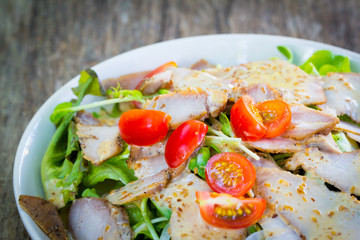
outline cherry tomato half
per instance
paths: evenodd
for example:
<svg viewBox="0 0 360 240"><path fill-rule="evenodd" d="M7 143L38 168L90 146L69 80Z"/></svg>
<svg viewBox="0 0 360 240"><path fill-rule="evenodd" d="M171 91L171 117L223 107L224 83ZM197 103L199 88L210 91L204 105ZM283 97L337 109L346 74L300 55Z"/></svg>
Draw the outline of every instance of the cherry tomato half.
<svg viewBox="0 0 360 240"><path fill-rule="evenodd" d="M234 104L231 110L230 117L230 121L234 132L236 136L241 138L245 141L256 141L262 138L266 133L267 129L263 122L262 118L260 115L259 111L255 106L255 102L253 98L247 95L244 95Z"/></svg>
<svg viewBox="0 0 360 240"><path fill-rule="evenodd" d="M163 112L154 110L134 109L122 114L119 121L119 127L120 135L124 141L130 144L141 146L146 146L154 144L163 139L167 134L171 117L167 114Z"/></svg>
<svg viewBox="0 0 360 240"><path fill-rule="evenodd" d="M281 100L269 100L257 104L256 106L259 111L262 118L264 124L268 129L264 137L267 138L271 138L276 137L282 134L289 126L291 122L291 111L289 105L285 102Z"/></svg>
<svg viewBox="0 0 360 240"><path fill-rule="evenodd" d="M251 189L254 184L256 176L255 166L247 159L239 154L235 153L227 152L225 153L220 153L213 156L209 159L205 168L205 174L206 180L210 187L216 192L223 193L227 193L235 197L239 197L242 196Z"/></svg>
<svg viewBox="0 0 360 240"><path fill-rule="evenodd" d="M166 71L168 68L173 67L177 67L177 64L173 61L169 61L171 62L168 62L160 66L146 75L144 78L145 79L150 78L155 75L162 72ZM136 87L135 89L138 89L141 85L144 80L142 80Z"/></svg>
<svg viewBox="0 0 360 240"><path fill-rule="evenodd" d="M204 123L200 121L196 120L188 120L175 129L175 130L170 136L166 144L165 149L165 159L167 163L170 168L176 168L188 159L194 150L201 144L204 139L208 129L208 126Z"/></svg>
<svg viewBox="0 0 360 240"><path fill-rule="evenodd" d="M225 193L215 193L196 191L196 197L199 203L200 213L203 219L208 223L216 227L230 229L235 229L244 228L252 225L258 221L262 215L265 209L266 205L266 200L259 198L237 198Z"/></svg>

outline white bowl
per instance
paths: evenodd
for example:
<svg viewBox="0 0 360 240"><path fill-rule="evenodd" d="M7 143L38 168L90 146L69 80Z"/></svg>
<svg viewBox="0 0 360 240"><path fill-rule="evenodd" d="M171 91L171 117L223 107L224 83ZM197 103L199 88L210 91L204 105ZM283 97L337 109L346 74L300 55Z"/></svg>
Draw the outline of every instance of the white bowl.
<svg viewBox="0 0 360 240"><path fill-rule="evenodd" d="M324 49L349 57L354 71L360 72L360 55L338 47L311 41L286 37L248 34L227 34L225 35L210 35L186 38L168 41L139 48L119 55L109 59L93 67L101 80L134 72L153 69L166 62L173 60L180 66L188 66L202 58L206 59L210 62L227 66L255 60L261 60L276 57L283 58L276 48L281 44L292 49L295 56L295 63L301 63L311 56L314 51ZM56 92L42 105L28 125L20 141L16 154L13 173L13 184L16 203L22 220L30 236L34 239L49 239L42 231L21 208L18 203L18 199L21 194L44 197L40 174L40 164L48 144L55 130L54 125L50 122L49 117L56 105L62 102L70 100L74 96L70 89L76 86L79 76L76 76Z"/></svg>

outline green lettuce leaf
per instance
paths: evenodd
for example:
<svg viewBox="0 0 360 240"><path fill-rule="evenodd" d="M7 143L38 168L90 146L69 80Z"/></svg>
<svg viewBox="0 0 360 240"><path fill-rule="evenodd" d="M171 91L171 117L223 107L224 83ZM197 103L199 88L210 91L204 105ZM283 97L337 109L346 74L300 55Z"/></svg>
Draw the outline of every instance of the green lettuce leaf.
<svg viewBox="0 0 360 240"><path fill-rule="evenodd" d="M96 73L91 69L85 69L87 70L81 72L78 86L72 89L73 92L78 98L84 95L90 94L91 95L99 96L103 96L104 94L101 87Z"/></svg>
<svg viewBox="0 0 360 240"><path fill-rule="evenodd" d="M88 169L88 173L84 177L82 183L84 186L89 187L93 186L98 183L102 182L107 179L111 179L113 180L120 181L124 184L137 180L134 174L134 170L128 168L126 161L129 155L129 148L127 147L125 151L122 153L105 161L105 162L98 166L92 165L94 164L89 163Z"/></svg>
<svg viewBox="0 0 360 240"><path fill-rule="evenodd" d="M94 188L86 188L82 193L81 197L83 198L86 197L95 197L100 198L100 197L97 193L96 189Z"/></svg>
<svg viewBox="0 0 360 240"><path fill-rule="evenodd" d="M67 159L71 160L71 154L74 152L78 152L80 149L79 144L78 140L79 141L78 137L76 133L76 126L74 122L72 121L70 121L68 128L68 136L67 147L66 151L65 156Z"/></svg>
<svg viewBox="0 0 360 240"><path fill-rule="evenodd" d="M80 183L86 169L83 164L82 152L78 152L77 157L74 163L67 159L64 159L60 164L48 165L46 169L46 174L45 178L48 180L43 183L45 192L46 199L50 201L59 208L61 208L65 206L67 202L74 200L77 193L78 187Z"/></svg>
<svg viewBox="0 0 360 240"><path fill-rule="evenodd" d="M74 112L68 112L52 118L51 120L58 126L50 141L41 163L41 177L46 199L51 201L56 207L61 208L65 206L67 202L72 201L77 193L78 186L83 176L83 172L86 170L83 165L82 153L78 149L74 124L70 124L75 114ZM96 86L95 81L97 82L97 77L82 73L79 82L79 86L77 89L78 100L74 100L69 103L63 103L58 105L57 108L61 105L62 107L67 106L79 106L82 100L87 93L95 92L87 89Z"/></svg>
<svg viewBox="0 0 360 240"><path fill-rule="evenodd" d="M78 111L92 108L105 106L123 102L128 102L137 101L142 103L146 103L141 92L137 90L119 90L118 92L114 92L114 96L118 96L116 98L108 99L91 103L85 105L71 104L69 102L65 103L62 103L57 106L54 111L50 117L50 119L53 123L58 124L61 120L65 116L70 113L73 113ZM86 90L82 89L82 92L86 92Z"/></svg>
<svg viewBox="0 0 360 240"><path fill-rule="evenodd" d="M350 63L350 61L348 57L340 56L342 55L337 55L335 56L331 51L325 50L319 50L321 51L316 51L305 63L300 66L301 69L310 74L323 75L325 75L330 72L351 72Z"/></svg>

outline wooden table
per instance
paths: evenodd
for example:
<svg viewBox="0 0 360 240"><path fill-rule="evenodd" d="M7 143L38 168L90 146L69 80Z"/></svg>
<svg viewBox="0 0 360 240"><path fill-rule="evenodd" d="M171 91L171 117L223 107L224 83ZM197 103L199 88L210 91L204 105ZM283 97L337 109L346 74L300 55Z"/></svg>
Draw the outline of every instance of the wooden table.
<svg viewBox="0 0 360 240"><path fill-rule="evenodd" d="M0 195L3 199L0 208L0 239L28 239L29 237L19 217L15 204L12 185L12 171L15 154L19 140L26 126L41 104L61 86L84 69L115 55L142 46L165 40L203 34L234 33L256 33L291 36L323 42L360 52L360 0L337 0L301 0L297 1L285 0L228 1L214 0L209 1L185 0L168 1L164 0L132 1L92 1L0 0L0 95L1 99L0 130L1 141L0 148L1 159L0 176Z"/></svg>

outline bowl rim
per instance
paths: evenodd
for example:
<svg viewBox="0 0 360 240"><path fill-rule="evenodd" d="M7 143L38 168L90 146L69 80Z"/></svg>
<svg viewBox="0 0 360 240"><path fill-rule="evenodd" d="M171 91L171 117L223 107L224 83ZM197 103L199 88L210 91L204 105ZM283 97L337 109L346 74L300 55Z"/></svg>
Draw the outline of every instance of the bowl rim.
<svg viewBox="0 0 360 240"><path fill-rule="evenodd" d="M214 34L194 36L175 39L154 43L124 52L107 59L95 65L91 68L95 70L116 61L120 57L126 57L136 52L140 52L147 49L162 47L168 45L175 45L178 43L188 43L194 41L199 41L203 40L210 41L227 39L231 40L232 38L250 41L253 39L259 39L282 42L287 41L304 46L307 45L315 49L326 49L335 52L341 52L342 55L346 55L351 60L355 59L360 62L360 54L337 46L332 45L311 40L285 36L261 34L246 34L232 33L230 34ZM24 156L24 151L27 141L37 122L44 114L46 106L50 104L51 101L60 97L61 93L71 88L77 81L79 74L66 83L52 94L39 108L29 122L22 135L17 148L13 168L13 188L15 200L20 217L27 231L31 238L40 238L40 235L37 233L40 228L32 220L28 218L27 213L19 206L18 199L21 193L20 184L21 178L20 171Z"/></svg>

